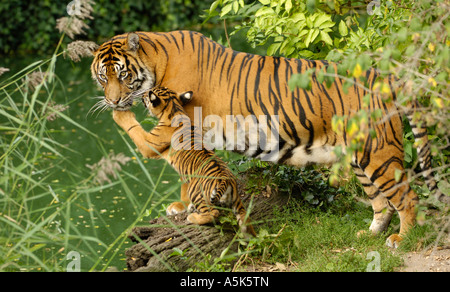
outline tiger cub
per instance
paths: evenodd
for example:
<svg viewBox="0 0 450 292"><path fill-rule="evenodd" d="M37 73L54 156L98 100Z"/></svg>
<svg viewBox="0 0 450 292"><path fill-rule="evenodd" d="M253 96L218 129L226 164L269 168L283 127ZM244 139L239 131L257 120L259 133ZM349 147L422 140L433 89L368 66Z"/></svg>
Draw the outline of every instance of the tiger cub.
<svg viewBox="0 0 450 292"><path fill-rule="evenodd" d="M202 136L194 126L185 126L184 124L190 125L190 121L182 107L192 99L192 92L188 91L179 95L175 92L164 87L156 87L144 94L142 101L151 114L160 121L150 132L146 132L136 120L134 114L130 111L114 111L113 118L128 134L146 158L155 158L164 157L180 175L182 180L188 183L187 192L190 204L187 210L193 212L186 217L188 222L200 225L209 223L219 216L219 212L216 206L220 204L231 208L237 219L242 232L255 236L257 236L251 224L250 220L238 194L236 181L234 176L225 163L211 151L203 148ZM183 125L173 126L173 121L184 121Z"/></svg>

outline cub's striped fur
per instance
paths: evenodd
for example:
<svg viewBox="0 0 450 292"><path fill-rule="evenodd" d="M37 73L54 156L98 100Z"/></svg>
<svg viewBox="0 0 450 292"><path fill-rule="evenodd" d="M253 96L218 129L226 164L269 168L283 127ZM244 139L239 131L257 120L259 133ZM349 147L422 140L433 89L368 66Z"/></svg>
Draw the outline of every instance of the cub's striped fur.
<svg viewBox="0 0 450 292"><path fill-rule="evenodd" d="M146 132L136 120L133 113L129 111L114 111L114 119L128 134L146 158L157 158L162 157L167 160L180 175L183 181L188 184L187 189L188 198L190 202L189 211L197 211L190 214L186 219L191 223L202 225L211 222L220 215L216 205L224 205L231 208L236 216L242 232L256 236L254 229L250 223L250 219L239 197L235 177L224 162L211 151L205 149L202 145L202 135L196 131L195 127L190 125L190 121L183 109L183 105L189 102L192 98L192 92L189 91L179 95L165 87L154 88L144 95L143 102L151 114L158 118L159 122L150 132ZM180 126L179 121L185 121Z"/></svg>

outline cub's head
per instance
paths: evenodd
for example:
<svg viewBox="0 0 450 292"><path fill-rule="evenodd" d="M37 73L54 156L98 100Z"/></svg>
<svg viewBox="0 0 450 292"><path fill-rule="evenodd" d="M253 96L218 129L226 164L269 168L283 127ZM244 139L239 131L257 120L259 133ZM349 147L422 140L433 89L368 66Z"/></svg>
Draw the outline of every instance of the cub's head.
<svg viewBox="0 0 450 292"><path fill-rule="evenodd" d="M157 87L152 89L147 93L143 96L142 100L146 108L149 110L150 114L158 118L160 118L166 114L170 120L176 113L185 113L183 107L192 100L193 95L192 91L188 91L180 94L176 93L176 92L164 87Z"/></svg>
<svg viewBox="0 0 450 292"><path fill-rule="evenodd" d="M101 45L97 50L93 52L94 58L91 67L92 77L103 87L105 94L104 99L97 104L97 108L104 107L109 107L118 110L127 110L133 105L133 99L139 97L155 85L155 74L151 64L144 64L140 57L140 36L136 33L129 33L125 35L120 35L115 37Z"/></svg>

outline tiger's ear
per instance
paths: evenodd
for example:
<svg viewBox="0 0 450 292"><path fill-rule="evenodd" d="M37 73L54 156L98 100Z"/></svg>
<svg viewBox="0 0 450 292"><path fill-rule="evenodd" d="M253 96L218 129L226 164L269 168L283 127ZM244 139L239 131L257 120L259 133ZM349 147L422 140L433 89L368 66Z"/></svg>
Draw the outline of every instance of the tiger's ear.
<svg viewBox="0 0 450 292"><path fill-rule="evenodd" d="M150 94L150 101L152 105L153 108L157 107L161 102L160 98L156 96L152 91Z"/></svg>
<svg viewBox="0 0 450 292"><path fill-rule="evenodd" d="M139 48L139 38L138 34L132 32L128 34L127 39L127 48L129 51L136 52Z"/></svg>
<svg viewBox="0 0 450 292"><path fill-rule="evenodd" d="M183 105L185 105L191 101L193 96L193 92L192 91L189 91L185 92L179 95L179 98Z"/></svg>

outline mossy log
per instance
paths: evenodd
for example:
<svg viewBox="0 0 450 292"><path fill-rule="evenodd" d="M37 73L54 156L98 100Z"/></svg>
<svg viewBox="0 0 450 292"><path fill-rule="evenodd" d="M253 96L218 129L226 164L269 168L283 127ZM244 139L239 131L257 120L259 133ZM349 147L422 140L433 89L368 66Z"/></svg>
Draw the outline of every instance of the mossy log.
<svg viewBox="0 0 450 292"><path fill-rule="evenodd" d="M191 268L196 269L198 263L212 262L215 258L220 257L225 248L230 255L238 251L238 243L235 239L237 227L230 224L205 225L201 226L186 224L187 213L158 218L150 221L148 225L134 228L128 238L137 243L125 252L128 271L185 271ZM239 180L239 191L244 204L248 209L250 204L251 213L250 217L257 233L260 222L267 222L275 206L285 206L289 199L288 195L270 190L256 196L245 194L243 190L243 182Z"/></svg>

